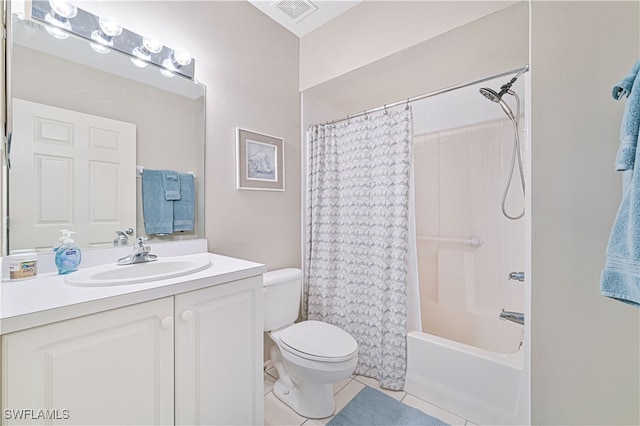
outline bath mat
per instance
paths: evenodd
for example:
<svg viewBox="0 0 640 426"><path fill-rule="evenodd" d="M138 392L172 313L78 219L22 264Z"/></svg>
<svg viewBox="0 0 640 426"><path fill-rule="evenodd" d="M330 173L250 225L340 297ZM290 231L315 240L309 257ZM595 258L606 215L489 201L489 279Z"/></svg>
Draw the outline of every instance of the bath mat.
<svg viewBox="0 0 640 426"><path fill-rule="evenodd" d="M368 386L366 386L326 425L341 426L354 426L358 425L377 426L383 426L400 425L404 426L417 425L428 426L426 425L448 426L447 423L426 414L419 410L409 406L379 391Z"/></svg>

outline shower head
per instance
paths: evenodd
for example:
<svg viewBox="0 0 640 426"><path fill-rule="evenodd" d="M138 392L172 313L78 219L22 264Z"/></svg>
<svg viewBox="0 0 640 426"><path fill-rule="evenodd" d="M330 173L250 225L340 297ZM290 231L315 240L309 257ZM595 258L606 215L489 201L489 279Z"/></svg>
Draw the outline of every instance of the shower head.
<svg viewBox="0 0 640 426"><path fill-rule="evenodd" d="M507 115L510 119L515 120L515 117L513 113L510 108L502 98L506 94L515 95L511 88L512 86L517 80L529 67L523 69L514 76L511 80L500 87L500 91L497 92L489 88L480 88L480 93L488 99L494 102L499 103L503 110Z"/></svg>
<svg viewBox="0 0 640 426"><path fill-rule="evenodd" d="M489 88L480 88L480 93L488 99L494 102L499 103L503 110L511 120L516 118L510 108L502 98L505 93L514 94L510 89L511 84L507 83L501 87L500 94Z"/></svg>
<svg viewBox="0 0 640 426"><path fill-rule="evenodd" d="M501 100L501 96L496 92L493 90L489 88L482 88L478 91L484 96L488 99L494 102L498 102Z"/></svg>

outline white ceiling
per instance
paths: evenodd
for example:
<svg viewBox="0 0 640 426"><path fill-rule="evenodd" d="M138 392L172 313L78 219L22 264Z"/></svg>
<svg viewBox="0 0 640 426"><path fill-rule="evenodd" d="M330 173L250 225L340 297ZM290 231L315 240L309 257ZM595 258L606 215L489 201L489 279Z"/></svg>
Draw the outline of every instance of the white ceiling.
<svg viewBox="0 0 640 426"><path fill-rule="evenodd" d="M357 4L362 0L343 0L339 1L333 0L247 0L252 4L275 21L299 37L301 37L326 23ZM299 19L294 19L281 9L288 8L295 10L298 6L309 10L306 14L300 15Z"/></svg>

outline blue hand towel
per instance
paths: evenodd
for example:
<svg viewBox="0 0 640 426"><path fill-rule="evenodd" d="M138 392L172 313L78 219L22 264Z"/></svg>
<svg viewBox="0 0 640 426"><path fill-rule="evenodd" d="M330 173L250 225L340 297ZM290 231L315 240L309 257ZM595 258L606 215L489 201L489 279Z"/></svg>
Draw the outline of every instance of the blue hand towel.
<svg viewBox="0 0 640 426"><path fill-rule="evenodd" d="M602 295L613 298L636 307L640 307L640 173L633 170L638 152L636 149L640 124L640 75L636 75L626 105L621 127L621 142L616 160L616 170L624 171L623 176L625 183L623 197L612 228L607 248L605 266L601 276L600 288Z"/></svg>
<svg viewBox="0 0 640 426"><path fill-rule="evenodd" d="M142 175L142 190L143 212L145 228L147 234L168 234L173 232L173 201L169 201L165 199L164 179L162 171L145 169Z"/></svg>
<svg viewBox="0 0 640 426"><path fill-rule="evenodd" d="M624 77L617 85L613 87L612 91L612 95L615 100L619 100L626 95L628 97L631 92L637 75L640 68L640 60L634 64L632 69L629 74Z"/></svg>
<svg viewBox="0 0 640 426"><path fill-rule="evenodd" d="M181 196L180 200L173 201L173 227L174 231L192 231L194 227L195 203L195 179L193 175L189 173L184 174L180 174L180 192Z"/></svg>
<svg viewBox="0 0 640 426"><path fill-rule="evenodd" d="M631 184L626 190L610 235L604 269L602 273L600 286L602 295L613 298L636 307L640 307L640 183L639 173L634 173Z"/></svg>
<svg viewBox="0 0 640 426"><path fill-rule="evenodd" d="M630 170L634 168L638 136L640 128L640 75L636 75L635 81L632 89L629 95L622 120L620 133L621 138L616 160L616 170L621 171Z"/></svg>
<svg viewBox="0 0 640 426"><path fill-rule="evenodd" d="M180 178L178 173L174 171L169 170L162 171L163 176L164 190L164 194L165 200L171 201L180 200L181 195L180 190Z"/></svg>

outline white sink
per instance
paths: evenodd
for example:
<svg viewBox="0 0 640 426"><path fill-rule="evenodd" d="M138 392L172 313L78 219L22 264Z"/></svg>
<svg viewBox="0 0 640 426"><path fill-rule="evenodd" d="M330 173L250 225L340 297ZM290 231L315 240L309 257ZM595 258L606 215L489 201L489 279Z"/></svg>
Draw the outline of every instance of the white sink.
<svg viewBox="0 0 640 426"><path fill-rule="evenodd" d="M124 285L156 281L192 274L208 268L211 264L209 256L204 254L158 258L156 261L129 265L119 265L115 263L82 269L65 276L64 280L66 284L75 286L98 287Z"/></svg>

